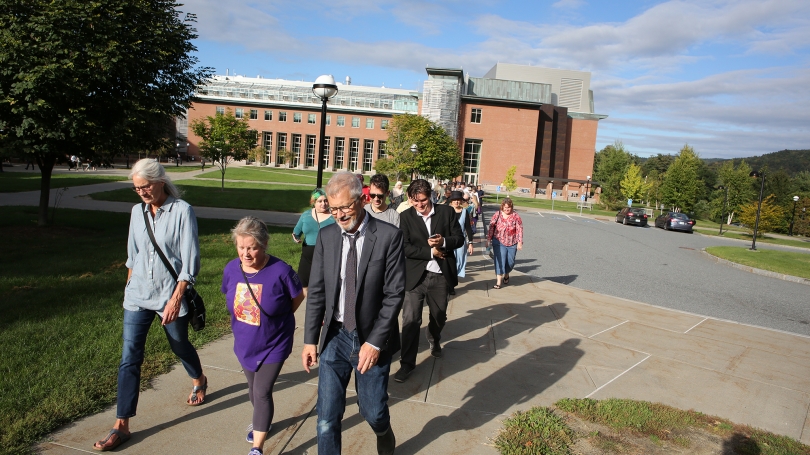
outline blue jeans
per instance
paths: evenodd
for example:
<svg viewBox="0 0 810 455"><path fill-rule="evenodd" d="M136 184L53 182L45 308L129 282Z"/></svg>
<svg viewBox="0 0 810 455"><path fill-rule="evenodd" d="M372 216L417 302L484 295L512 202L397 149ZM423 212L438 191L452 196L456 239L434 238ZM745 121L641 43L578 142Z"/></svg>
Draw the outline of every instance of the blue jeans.
<svg viewBox="0 0 810 455"><path fill-rule="evenodd" d="M338 323L333 322L329 327L323 351L320 355L319 377L317 407L318 419L317 423L318 455L341 454L341 424L346 404L346 391L353 369L355 374L355 387L358 399L359 411L377 435L385 433L390 426L390 418L387 404L388 398L387 388L390 370L391 354L382 350L378 362L362 375L357 370L359 352L361 345L356 331L348 332Z"/></svg>
<svg viewBox="0 0 810 455"><path fill-rule="evenodd" d="M503 246L497 239L493 237L492 243L496 276L497 275L504 275L510 273L514 267L517 248L517 244L510 246Z"/></svg>
<svg viewBox="0 0 810 455"><path fill-rule="evenodd" d="M130 311L125 309L123 320L123 352L118 374L117 419L125 419L135 416L139 394L140 384L141 368L144 358L144 351L147 335L154 319L160 316L153 310ZM196 350L188 340L188 315L182 317L178 317L176 321L163 327L172 351L178 356L190 377L196 380L202 376L202 367Z"/></svg>

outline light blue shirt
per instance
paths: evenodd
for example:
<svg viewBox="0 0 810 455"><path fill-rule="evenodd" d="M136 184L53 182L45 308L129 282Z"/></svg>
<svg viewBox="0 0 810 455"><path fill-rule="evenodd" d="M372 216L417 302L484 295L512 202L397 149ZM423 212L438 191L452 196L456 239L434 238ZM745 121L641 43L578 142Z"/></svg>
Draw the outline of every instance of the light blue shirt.
<svg viewBox="0 0 810 455"><path fill-rule="evenodd" d="M132 269L131 277L126 287L123 307L129 311L148 310L156 311L162 316L162 311L174 292L177 281L186 281L193 285L200 268L200 252L196 217L192 207L185 201L169 196L163 205L157 209L155 217L150 213L148 205L137 204L132 208L128 240L126 268ZM157 243L179 276L176 282L155 250L147 232L143 215L143 211L147 212ZM187 303L183 300L179 316L184 316L187 312Z"/></svg>

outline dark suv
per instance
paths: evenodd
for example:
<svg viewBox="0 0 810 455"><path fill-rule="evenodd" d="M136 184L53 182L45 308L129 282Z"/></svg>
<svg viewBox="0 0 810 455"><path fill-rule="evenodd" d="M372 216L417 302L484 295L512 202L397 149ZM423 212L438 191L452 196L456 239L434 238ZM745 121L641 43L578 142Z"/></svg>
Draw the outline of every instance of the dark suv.
<svg viewBox="0 0 810 455"><path fill-rule="evenodd" d="M648 222L648 216L644 208L637 208L625 207L616 214L616 222L619 222L625 225L632 224L639 226L647 226Z"/></svg>

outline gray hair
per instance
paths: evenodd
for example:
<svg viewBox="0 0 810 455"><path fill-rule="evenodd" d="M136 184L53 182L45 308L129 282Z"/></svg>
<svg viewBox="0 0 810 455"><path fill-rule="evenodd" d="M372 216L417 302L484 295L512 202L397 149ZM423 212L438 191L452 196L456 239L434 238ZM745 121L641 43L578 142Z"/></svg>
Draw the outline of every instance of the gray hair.
<svg viewBox="0 0 810 455"><path fill-rule="evenodd" d="M265 249L267 248L269 240L269 234L266 224L261 220L255 217L248 216L241 219L231 231L232 235L232 239L235 245L238 237L247 236L251 236Z"/></svg>
<svg viewBox="0 0 810 455"><path fill-rule="evenodd" d="M164 190L167 194L179 199L183 193L175 186L167 175L164 168L157 160L150 158L145 158L138 161L133 165L132 170L129 175L129 180L136 176L146 180L151 183L160 182L164 183Z"/></svg>
<svg viewBox="0 0 810 455"><path fill-rule="evenodd" d="M351 198L354 200L358 199L362 194L362 184L356 175L346 171L341 171L334 174L327 183L326 190L327 196L336 196L344 190L348 190Z"/></svg>

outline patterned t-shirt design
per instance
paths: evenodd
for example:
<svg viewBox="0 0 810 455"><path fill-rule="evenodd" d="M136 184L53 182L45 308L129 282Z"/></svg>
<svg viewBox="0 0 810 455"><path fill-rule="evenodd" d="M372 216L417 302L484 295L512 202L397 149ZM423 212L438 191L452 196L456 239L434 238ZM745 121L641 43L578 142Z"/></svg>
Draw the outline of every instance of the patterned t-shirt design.
<svg viewBox="0 0 810 455"><path fill-rule="evenodd" d="M246 283L241 282L236 285L236 292L234 298L234 314L237 320L244 323L255 326L260 326L261 320L260 308L256 304L248 288ZM250 285L258 301L261 301L261 298L263 285L259 283Z"/></svg>

